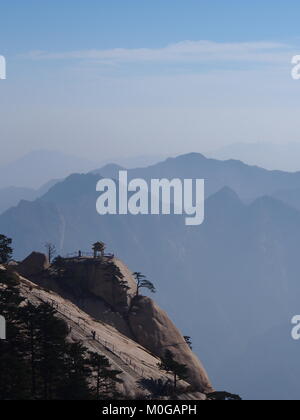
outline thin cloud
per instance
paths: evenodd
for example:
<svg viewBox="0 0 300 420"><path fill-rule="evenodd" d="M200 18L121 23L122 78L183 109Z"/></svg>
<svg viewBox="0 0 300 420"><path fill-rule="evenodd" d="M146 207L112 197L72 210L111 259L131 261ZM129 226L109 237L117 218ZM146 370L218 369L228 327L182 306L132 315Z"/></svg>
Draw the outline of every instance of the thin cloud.
<svg viewBox="0 0 300 420"><path fill-rule="evenodd" d="M23 58L38 60L93 60L100 63L112 65L114 64L147 62L181 63L214 62L212 61L227 62L245 62L268 63L278 63L284 61L289 58L293 48L289 45L281 43L263 41L259 42L227 43L221 43L210 41L184 41L179 43L171 44L162 48L153 49L145 48L132 49L118 48L107 50L89 50L54 53L42 51L35 51L22 55Z"/></svg>

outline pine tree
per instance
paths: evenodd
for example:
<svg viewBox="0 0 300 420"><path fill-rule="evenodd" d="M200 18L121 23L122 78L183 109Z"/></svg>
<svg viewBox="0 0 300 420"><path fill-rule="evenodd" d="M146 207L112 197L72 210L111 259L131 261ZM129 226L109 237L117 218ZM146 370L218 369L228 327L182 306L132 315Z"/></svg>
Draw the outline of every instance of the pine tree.
<svg viewBox="0 0 300 420"><path fill-rule="evenodd" d="M86 356L87 350L79 341L78 343L67 343L65 347L65 355L64 359L65 373L59 392L59 399L68 400L87 400L91 399L91 392L89 386L89 380L91 373Z"/></svg>
<svg viewBox="0 0 300 420"><path fill-rule="evenodd" d="M23 318L27 325L27 335L29 344L29 348L31 372L31 389L32 395L36 398L46 400L50 400L55 398L56 394L55 390L59 384L64 371L64 357L65 343L68 333L68 328L65 322L57 318L55 310L48 304L43 303L37 307L33 305L29 304L23 309Z"/></svg>
<svg viewBox="0 0 300 420"><path fill-rule="evenodd" d="M26 353L26 344L23 335L24 326L20 317L20 304L25 300L19 295L18 282L14 275L0 270L0 312L4 317L6 321L6 340L0 340L0 400L21 400L30 398L29 383L28 366L24 357Z"/></svg>
<svg viewBox="0 0 300 420"><path fill-rule="evenodd" d="M27 302L20 294L18 277L6 271L0 270L0 312L5 318L7 326L7 340L0 340L0 400L78 400L120 398L117 389L117 383L123 382L119 377L121 371L113 370L107 358L95 353L88 353L86 349L81 342L73 343L68 342L68 325L58 317L56 311L51 305L44 303L37 305Z"/></svg>
<svg viewBox="0 0 300 420"><path fill-rule="evenodd" d="M169 350L167 350L158 367L162 370L173 375L174 381L174 392L176 392L177 388L178 381L181 380L186 380L188 377L188 369L186 365L178 363L175 359L173 353Z"/></svg>
<svg viewBox="0 0 300 420"><path fill-rule="evenodd" d="M108 359L104 356L100 355L96 353L90 352L89 355L89 364L91 368L93 377L95 381L95 385L92 389L94 399L99 400L104 400L116 398L118 396L117 387L116 388L117 383L122 383L122 380L118 376L123 372L112 369Z"/></svg>
<svg viewBox="0 0 300 420"><path fill-rule="evenodd" d="M11 239L1 234L0 237L0 264L7 264L10 260L12 256L13 250L11 247L12 241Z"/></svg>
<svg viewBox="0 0 300 420"><path fill-rule="evenodd" d="M144 288L148 289L151 293L156 293L156 290L154 284L146 278L146 276L139 272L134 272L133 275L136 281L137 285L137 291L136 296L139 296L140 290L140 289Z"/></svg>
<svg viewBox="0 0 300 420"><path fill-rule="evenodd" d="M57 317L54 309L48 304L34 305L30 303L26 303L20 295L16 276L0 270L0 312L5 317L7 325L7 340L0 340L0 400L30 400L73 399L89 399L91 394L89 387L90 372L86 355L86 349L79 343L73 344L67 343L68 328L66 323Z"/></svg>

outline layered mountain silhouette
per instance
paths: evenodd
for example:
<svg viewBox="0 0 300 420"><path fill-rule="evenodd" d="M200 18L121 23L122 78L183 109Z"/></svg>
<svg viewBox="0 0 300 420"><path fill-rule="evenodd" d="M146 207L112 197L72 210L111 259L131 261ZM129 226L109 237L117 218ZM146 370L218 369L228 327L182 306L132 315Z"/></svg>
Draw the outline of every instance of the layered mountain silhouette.
<svg viewBox="0 0 300 420"><path fill-rule="evenodd" d="M282 201L288 205L297 209L300 210L300 188L296 189L294 189L280 190L274 193L272 196Z"/></svg>
<svg viewBox="0 0 300 420"><path fill-rule="evenodd" d="M22 200L32 201L43 195L54 185L59 181L57 180L51 180L38 189L17 187L8 187L0 189L0 214L8 209L17 205Z"/></svg>
<svg viewBox="0 0 300 420"><path fill-rule="evenodd" d="M222 161L214 159L209 159L202 155L197 153L191 153L191 154L180 156L176 158L172 158L152 166L145 168L133 169L129 171L129 178L142 178L148 180L155 178L179 178L183 179L192 178L202 178L206 180L206 195L208 196L219 191L222 187L230 187L244 200L251 200L263 195L271 195L280 190L290 190L300 188L300 172L292 173L280 171L272 171L254 166L249 166L238 160L232 160ZM119 168L116 164L108 167L110 176L117 178ZM102 175L108 172L106 167L93 172Z"/></svg>
<svg viewBox="0 0 300 420"><path fill-rule="evenodd" d="M14 239L16 258L21 259L33 250L43 250L44 242L53 242L61 254L77 251L85 244L86 250L97 240L101 239L121 258L126 260L132 270L144 272L156 285L158 290L157 301L168 312L184 334L193 337L194 350L199 353L216 388L236 391L242 389L244 398L262 398L266 395L272 399L296 397L300 382L300 375L295 375L290 367L297 364L297 343L290 340L290 319L299 312L300 234L300 211L275 196L279 190L295 190L300 187L300 173L293 174L251 167L237 161L220 161L208 159L201 155L192 154L165 161L151 167L129 171L129 178L206 178L206 218L204 224L198 227L185 227L183 216L98 216L95 207L97 198L96 187L101 171L84 175L73 175L53 187L42 197L33 202L22 201L18 206L7 211L0 218L0 231ZM119 167L110 166L104 172L116 178ZM283 355L281 350L287 346L291 350L286 354L291 359L282 366ZM280 386L273 380L276 371L280 371ZM268 339L269 335L276 344L271 350ZM269 378L266 374L273 371Z"/></svg>
<svg viewBox="0 0 300 420"><path fill-rule="evenodd" d="M18 187L8 187L0 189L0 214L2 213L11 207L16 206L20 201L21 200L28 200L28 201L32 200L36 198L34 189Z"/></svg>
<svg viewBox="0 0 300 420"><path fill-rule="evenodd" d="M58 151L42 150L38 150L33 152L32 152L11 163L0 167L0 188L17 187L37 189L50 180L63 178L75 172L86 172L93 169L95 164L86 159L62 153Z"/></svg>
<svg viewBox="0 0 300 420"><path fill-rule="evenodd" d="M286 142L279 144L267 142L251 143L238 143L225 146L220 149L214 151L208 154L212 157L223 160L232 158L241 160L249 164L253 164L270 169L278 169L286 171L295 171L299 170L300 146L297 142Z"/></svg>

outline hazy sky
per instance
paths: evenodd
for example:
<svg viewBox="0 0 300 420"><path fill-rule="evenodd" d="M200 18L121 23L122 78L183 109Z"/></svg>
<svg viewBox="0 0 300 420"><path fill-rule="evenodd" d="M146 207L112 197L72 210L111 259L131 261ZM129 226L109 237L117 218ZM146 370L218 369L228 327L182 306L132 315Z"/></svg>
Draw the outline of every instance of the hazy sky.
<svg viewBox="0 0 300 420"><path fill-rule="evenodd" d="M292 55L300 54L299 21L300 3L293 0L258 1L222 0L43 0L12 0L1 3L0 54L7 58L7 81L0 80L0 142L1 146L0 165L35 149L56 149L100 161L138 155L164 155L195 151L206 152L231 143L267 141L272 142L300 142L299 118L300 104L300 82L293 81L290 75Z"/></svg>

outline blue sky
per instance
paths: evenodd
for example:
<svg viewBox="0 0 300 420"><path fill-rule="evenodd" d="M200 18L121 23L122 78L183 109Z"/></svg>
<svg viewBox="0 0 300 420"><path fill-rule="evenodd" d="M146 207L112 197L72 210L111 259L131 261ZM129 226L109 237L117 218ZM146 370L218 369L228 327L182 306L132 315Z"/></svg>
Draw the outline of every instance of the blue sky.
<svg viewBox="0 0 300 420"><path fill-rule="evenodd" d="M16 53L31 50L54 50L93 48L113 48L117 46L129 48L144 47L156 47L189 39L193 40L204 39L219 41L290 40L299 36L299 19L300 6L298 1L266 0L262 1L254 0L250 2L235 0L77 0L44 1L36 0L11 0L1 4L1 25L0 30L2 47L5 54Z"/></svg>
<svg viewBox="0 0 300 420"><path fill-rule="evenodd" d="M0 164L36 149L47 148L58 149L93 158L100 149L104 159L145 154L175 154L193 151L206 152L234 142L276 141L300 141L298 126L300 84L290 79L291 55L300 54L299 24L300 4L294 1L182 0L62 0L58 1L13 0L1 3L0 53L7 58L7 80L0 83L1 138L7 152L0 157Z"/></svg>

